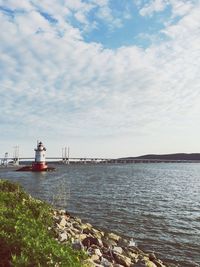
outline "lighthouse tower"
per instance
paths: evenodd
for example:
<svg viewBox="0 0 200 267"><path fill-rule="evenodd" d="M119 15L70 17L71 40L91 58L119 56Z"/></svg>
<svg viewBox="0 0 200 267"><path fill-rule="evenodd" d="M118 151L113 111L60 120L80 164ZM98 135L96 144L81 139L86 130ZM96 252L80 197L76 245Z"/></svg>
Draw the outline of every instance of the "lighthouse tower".
<svg viewBox="0 0 200 267"><path fill-rule="evenodd" d="M46 149L43 144L42 142L38 142L37 144L37 148L35 150L35 161L32 165L32 170L35 171L45 171L47 170L47 166L45 160L45 155Z"/></svg>

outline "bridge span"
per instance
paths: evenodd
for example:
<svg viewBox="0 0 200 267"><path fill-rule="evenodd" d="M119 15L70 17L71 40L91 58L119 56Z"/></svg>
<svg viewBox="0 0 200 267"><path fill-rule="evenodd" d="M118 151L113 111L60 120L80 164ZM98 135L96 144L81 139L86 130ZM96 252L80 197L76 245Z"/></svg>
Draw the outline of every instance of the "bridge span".
<svg viewBox="0 0 200 267"><path fill-rule="evenodd" d="M88 157L46 157L46 161L49 163L54 162L54 163L69 164L123 164L144 163L200 163L200 160L179 160L159 159L148 159L142 158L125 159L121 158L116 159L108 158ZM3 165L7 165L10 163L17 165L24 162L29 161L33 162L36 159L33 157L19 157L15 158L6 156L8 157L4 157L0 158L0 164Z"/></svg>

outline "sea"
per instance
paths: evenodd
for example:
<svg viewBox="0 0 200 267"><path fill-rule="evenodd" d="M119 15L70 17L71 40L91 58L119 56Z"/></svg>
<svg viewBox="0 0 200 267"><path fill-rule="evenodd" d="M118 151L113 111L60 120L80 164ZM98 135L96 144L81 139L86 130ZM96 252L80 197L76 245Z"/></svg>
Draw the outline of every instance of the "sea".
<svg viewBox="0 0 200 267"><path fill-rule="evenodd" d="M181 267L187 267L200 266L200 163L134 163L132 164L79 164L71 165L55 164L56 171L52 172L37 173L29 172L17 172L12 168L0 168L0 178L18 182L33 196L46 201L61 209L65 209L73 215L80 217L83 221L91 223L95 227L100 229L117 233L125 237L133 238L137 246L144 251L154 251L159 258L168 263L172 263L177 264Z"/></svg>

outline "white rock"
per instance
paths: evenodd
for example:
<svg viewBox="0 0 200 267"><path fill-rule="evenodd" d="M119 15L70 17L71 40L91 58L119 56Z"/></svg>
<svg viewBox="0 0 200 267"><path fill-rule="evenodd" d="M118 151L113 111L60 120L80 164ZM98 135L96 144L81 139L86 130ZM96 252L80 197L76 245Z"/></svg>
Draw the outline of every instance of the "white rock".
<svg viewBox="0 0 200 267"><path fill-rule="evenodd" d="M99 256L94 254L91 256L91 260L94 261L94 262L99 260Z"/></svg>
<svg viewBox="0 0 200 267"><path fill-rule="evenodd" d="M123 249L120 247L114 247L113 250L113 252L115 252L119 254L122 254L123 253Z"/></svg>
<svg viewBox="0 0 200 267"><path fill-rule="evenodd" d="M60 241L62 242L68 239L68 237L66 233L64 232L60 234Z"/></svg>
<svg viewBox="0 0 200 267"><path fill-rule="evenodd" d="M101 262L101 264L105 267L111 267L112 265L113 264L106 259L102 257Z"/></svg>
<svg viewBox="0 0 200 267"><path fill-rule="evenodd" d="M100 258L102 255L102 254L100 250L101 249L95 249L94 251L96 255L98 255Z"/></svg>
<svg viewBox="0 0 200 267"><path fill-rule="evenodd" d="M128 246L136 246L136 244L134 240L132 239L134 238L131 238Z"/></svg>
<svg viewBox="0 0 200 267"><path fill-rule="evenodd" d="M65 218L62 218L62 219L59 224L60 224L60 226L64 228L67 222L66 222Z"/></svg>

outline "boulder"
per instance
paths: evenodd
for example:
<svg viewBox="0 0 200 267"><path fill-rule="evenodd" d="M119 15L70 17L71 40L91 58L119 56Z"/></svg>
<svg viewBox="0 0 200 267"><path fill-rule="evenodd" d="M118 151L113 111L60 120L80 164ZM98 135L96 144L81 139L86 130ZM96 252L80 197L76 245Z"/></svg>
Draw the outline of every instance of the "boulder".
<svg viewBox="0 0 200 267"><path fill-rule="evenodd" d="M108 261L113 263L114 262L115 262L113 255L112 255L108 253L107 254L103 254L102 256L103 258L108 260Z"/></svg>
<svg viewBox="0 0 200 267"><path fill-rule="evenodd" d="M146 267L157 267L155 263L149 260L144 263L146 263Z"/></svg>
<svg viewBox="0 0 200 267"><path fill-rule="evenodd" d="M116 262L116 263L120 264L126 267L130 267L132 263L130 258L127 257L121 254L114 253L116 254L114 254L114 258Z"/></svg>
<svg viewBox="0 0 200 267"><path fill-rule="evenodd" d="M87 235L85 234L79 234L81 235L77 235L79 240L82 241L87 238Z"/></svg>
<svg viewBox="0 0 200 267"><path fill-rule="evenodd" d="M91 229L87 228L84 228L84 230L82 226L82 229L83 234L88 234L86 235L92 234L92 233Z"/></svg>
<svg viewBox="0 0 200 267"><path fill-rule="evenodd" d="M82 231L82 229L81 225L76 222L72 224L73 228L77 229L78 231Z"/></svg>
<svg viewBox="0 0 200 267"><path fill-rule="evenodd" d="M134 253L138 253L143 254L143 251L138 248L139 247L134 246L130 246L129 245L128 250Z"/></svg>
<svg viewBox="0 0 200 267"><path fill-rule="evenodd" d="M75 250L83 250L84 248L84 247L81 241L77 240L76 239L73 243L72 241L72 248Z"/></svg>
<svg viewBox="0 0 200 267"><path fill-rule="evenodd" d="M130 251L128 251L127 254L127 256L131 258L131 259L135 261L138 257L138 254Z"/></svg>
<svg viewBox="0 0 200 267"><path fill-rule="evenodd" d="M94 254L91 256L91 260L96 263L100 263L100 259L98 255Z"/></svg>
<svg viewBox="0 0 200 267"><path fill-rule="evenodd" d="M100 249L94 249L94 253L100 257L102 256L102 251L101 253Z"/></svg>
<svg viewBox="0 0 200 267"><path fill-rule="evenodd" d="M62 218L59 224L60 226L64 228L67 222L65 219L66 218Z"/></svg>
<svg viewBox="0 0 200 267"><path fill-rule="evenodd" d="M123 249L121 247L117 246L116 248L116 245L113 249L114 254L115 253L122 254L123 253Z"/></svg>
<svg viewBox="0 0 200 267"><path fill-rule="evenodd" d="M115 246L117 246L117 242L112 239L104 238L102 238L102 241L104 246L109 248Z"/></svg>
<svg viewBox="0 0 200 267"><path fill-rule="evenodd" d="M130 243L130 241L126 239L122 238L121 237L118 241L118 246L123 247L128 247Z"/></svg>
<svg viewBox="0 0 200 267"><path fill-rule="evenodd" d="M154 253L150 253L149 256L149 260L152 261L156 260L156 257Z"/></svg>
<svg viewBox="0 0 200 267"><path fill-rule="evenodd" d="M59 237L60 237L60 242L66 241L68 238L67 234L68 233L64 232L62 233L61 233Z"/></svg>
<svg viewBox="0 0 200 267"><path fill-rule="evenodd" d="M141 261L139 261L133 265L135 266L133 267L146 267L145 263Z"/></svg>
<svg viewBox="0 0 200 267"><path fill-rule="evenodd" d="M120 240L120 236L117 235L113 233L107 233L107 238L110 239L115 240L113 241L118 242Z"/></svg>
<svg viewBox="0 0 200 267"><path fill-rule="evenodd" d="M107 259L103 257L101 259L101 265L103 265L105 267L112 267L113 266L111 262Z"/></svg>
<svg viewBox="0 0 200 267"><path fill-rule="evenodd" d="M165 267L165 264L164 266L160 260L153 260L154 264L158 267Z"/></svg>
<svg viewBox="0 0 200 267"><path fill-rule="evenodd" d="M87 237L86 238L82 240L82 244L86 247L88 248L89 247L92 245L102 246L101 245L101 243L99 239L92 237L89 236Z"/></svg>
<svg viewBox="0 0 200 267"><path fill-rule="evenodd" d="M82 223L81 219L77 217L75 217L74 220L80 224Z"/></svg>

